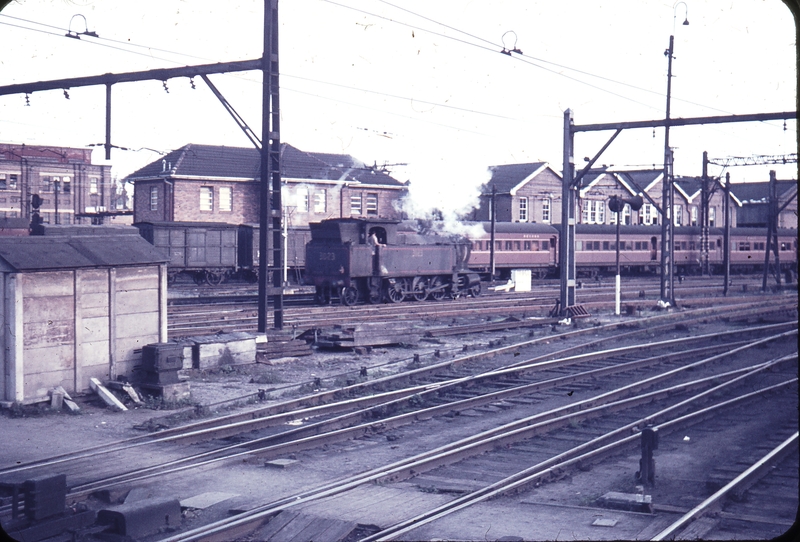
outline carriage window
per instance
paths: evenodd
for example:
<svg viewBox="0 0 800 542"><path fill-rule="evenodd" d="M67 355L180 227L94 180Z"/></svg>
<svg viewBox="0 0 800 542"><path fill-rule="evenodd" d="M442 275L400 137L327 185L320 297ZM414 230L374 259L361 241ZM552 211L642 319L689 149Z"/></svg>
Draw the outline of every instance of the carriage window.
<svg viewBox="0 0 800 542"><path fill-rule="evenodd" d="M600 243L599 241L595 241L594 244L594 250L599 251L600 249Z"/></svg>
<svg viewBox="0 0 800 542"><path fill-rule="evenodd" d="M750 251L750 243L748 242L739 242L738 249L740 251Z"/></svg>
<svg viewBox="0 0 800 542"><path fill-rule="evenodd" d="M514 241L514 250L518 250L517 251L521 250L521 245L520 241Z"/></svg>
<svg viewBox="0 0 800 542"><path fill-rule="evenodd" d="M482 250L481 247L482 244L481 241L473 241L473 245L472 246L473 250L478 250L478 251Z"/></svg>
<svg viewBox="0 0 800 542"><path fill-rule="evenodd" d="M506 241L505 244L505 249L509 251L512 250L512 242L510 241Z"/></svg>
<svg viewBox="0 0 800 542"><path fill-rule="evenodd" d="M583 250L583 242L580 240L576 240L575 243L575 249L578 251Z"/></svg>
<svg viewBox="0 0 800 542"><path fill-rule="evenodd" d="M550 245L549 241L542 241L541 246L542 246L542 250L550 250ZM533 243L537 243L539 242L535 242Z"/></svg>
<svg viewBox="0 0 800 542"><path fill-rule="evenodd" d="M536 251L540 250L539 249L539 241L532 241L531 244L531 250Z"/></svg>
<svg viewBox="0 0 800 542"><path fill-rule="evenodd" d="M531 242L529 241L524 241L523 246L524 250L529 251L531 250Z"/></svg>
<svg viewBox="0 0 800 542"><path fill-rule="evenodd" d="M694 251L692 250L696 250L696 242L694 241L690 241L689 244L689 250Z"/></svg>
<svg viewBox="0 0 800 542"><path fill-rule="evenodd" d="M610 244L608 241L604 241L603 244L603 250L610 250Z"/></svg>
<svg viewBox="0 0 800 542"><path fill-rule="evenodd" d="M781 242L780 246L780 250L782 251L786 251L790 250L790 244L785 242Z"/></svg>
<svg viewBox="0 0 800 542"><path fill-rule="evenodd" d="M495 244L495 250L498 251L502 249L502 242L498 241L496 241Z"/></svg>

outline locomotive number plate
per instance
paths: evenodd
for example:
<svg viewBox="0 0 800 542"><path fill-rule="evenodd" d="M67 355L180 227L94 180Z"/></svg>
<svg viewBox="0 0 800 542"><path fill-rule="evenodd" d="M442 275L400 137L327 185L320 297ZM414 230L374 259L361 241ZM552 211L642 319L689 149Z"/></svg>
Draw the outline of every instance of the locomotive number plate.
<svg viewBox="0 0 800 542"><path fill-rule="evenodd" d="M322 261L335 261L336 257L335 258L335 253L327 252L321 252L323 253L319 253L319 260Z"/></svg>

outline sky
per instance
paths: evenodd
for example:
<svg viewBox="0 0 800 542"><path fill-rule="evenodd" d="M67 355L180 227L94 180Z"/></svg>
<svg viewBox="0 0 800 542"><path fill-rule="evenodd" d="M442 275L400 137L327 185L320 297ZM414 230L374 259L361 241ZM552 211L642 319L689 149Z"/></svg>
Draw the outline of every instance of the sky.
<svg viewBox="0 0 800 542"><path fill-rule="evenodd" d="M606 123L665 118L668 38L674 34L672 118L796 111L795 27L790 10L779 0L689 0L675 4L654 0L573 1L527 0L283 0L279 3L281 140L305 151L349 154L366 163L385 164L397 180L408 181L418 207L459 209L472 203L491 165L545 161L561 172L564 110L571 109L575 124ZM0 85L259 58L263 49L263 0L216 2L205 0L14 0L0 12ZM120 178L188 143L247 147L251 144L200 78L167 80L113 85L112 144L133 150L112 150L112 174ZM0 96L0 143L77 147L105 141L105 87L97 86L51 91L22 95ZM712 158L797 153L797 128L795 120L756 122L671 128L675 175L700 176L703 150ZM660 168L664 157L664 128L624 130L596 163L620 169ZM211 80L257 134L261 133L261 72L210 75ZM797 178L797 164L727 168L733 182L768 181L771 168L782 179ZM576 133L574 154L577 168L599 151L612 132ZM97 32L99 38L69 39L65 33ZM92 160L103 164L105 156L98 148ZM711 165L710 175L719 175L723 168ZM517 47L523 54L500 54Z"/></svg>

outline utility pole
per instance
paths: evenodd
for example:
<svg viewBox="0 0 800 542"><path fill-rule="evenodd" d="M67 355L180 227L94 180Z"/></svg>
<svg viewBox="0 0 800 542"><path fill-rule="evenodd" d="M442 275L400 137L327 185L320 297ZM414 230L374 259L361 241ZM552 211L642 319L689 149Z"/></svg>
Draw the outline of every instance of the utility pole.
<svg viewBox="0 0 800 542"><path fill-rule="evenodd" d="M731 222L730 199L731 194L730 181L730 173L726 172L724 208L724 241L723 255L724 277L724 283L723 294L727 297L730 281L730 256L731 248L730 244L731 232Z"/></svg>
<svg viewBox="0 0 800 542"><path fill-rule="evenodd" d="M278 27L278 0L264 0L264 50L261 62L262 78L262 129L261 146L259 235L258 333L266 333L267 323L267 304L270 261L273 265L272 279L274 288L273 305L274 327L279 330L283 328L283 290L280 269L282 258L282 233L281 229L282 217L280 154L280 133Z"/></svg>
<svg viewBox="0 0 800 542"><path fill-rule="evenodd" d="M662 222L661 226L662 236L660 296L662 302L674 306L673 280L673 225L672 180L671 175L672 153L669 142L671 96L672 64L674 48L674 35L670 35L669 42L669 48L664 52L668 59L665 129L664 158L662 186Z"/></svg>
<svg viewBox="0 0 800 542"><path fill-rule="evenodd" d="M767 235L765 251L765 256L762 287L762 291L767 291L767 282L769 270L770 250L773 250L775 258L775 264L774 273L778 287L781 287L781 280L779 250L777 231L778 213L778 200L776 172L771 169L770 174L767 213Z"/></svg>
<svg viewBox="0 0 800 542"><path fill-rule="evenodd" d="M496 267L495 241L496 237L496 194L497 190L495 185L493 184L490 202L490 278L492 283L494 284Z"/></svg>

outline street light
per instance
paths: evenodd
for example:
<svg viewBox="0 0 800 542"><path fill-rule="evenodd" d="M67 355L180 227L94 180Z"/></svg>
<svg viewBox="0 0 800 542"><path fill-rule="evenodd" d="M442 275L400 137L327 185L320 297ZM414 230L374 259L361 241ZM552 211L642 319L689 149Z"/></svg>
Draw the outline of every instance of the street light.
<svg viewBox="0 0 800 542"><path fill-rule="evenodd" d="M99 37L97 33L93 31L89 31L87 22L85 17L81 14L76 14L71 18L68 30L68 33L64 36L71 38L79 40L81 35L84 35L92 37ZM73 31L71 28L72 22L76 17L82 18L84 23L84 31L82 32Z"/></svg>
<svg viewBox="0 0 800 542"><path fill-rule="evenodd" d="M639 195L632 198L623 198L616 196L611 196L608 203L610 210L616 213L616 260L615 315L620 316L621 292L621 286L620 251L620 214L623 210L626 204L630 206L632 210L637 211L643 206L643 197Z"/></svg>

